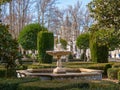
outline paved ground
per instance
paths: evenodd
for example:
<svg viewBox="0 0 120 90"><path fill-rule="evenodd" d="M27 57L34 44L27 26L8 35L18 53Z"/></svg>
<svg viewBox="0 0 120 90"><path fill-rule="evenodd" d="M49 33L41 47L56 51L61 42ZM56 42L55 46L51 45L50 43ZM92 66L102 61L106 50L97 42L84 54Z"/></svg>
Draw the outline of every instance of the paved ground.
<svg viewBox="0 0 120 90"><path fill-rule="evenodd" d="M120 59L116 58L109 58L109 61L118 62L120 62Z"/></svg>

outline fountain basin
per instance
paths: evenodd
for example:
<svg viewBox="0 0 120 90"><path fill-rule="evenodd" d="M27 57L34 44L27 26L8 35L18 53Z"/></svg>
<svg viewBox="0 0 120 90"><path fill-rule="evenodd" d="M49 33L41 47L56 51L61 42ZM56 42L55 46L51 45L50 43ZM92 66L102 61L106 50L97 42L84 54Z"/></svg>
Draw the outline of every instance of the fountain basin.
<svg viewBox="0 0 120 90"><path fill-rule="evenodd" d="M78 68L80 69L76 69L74 73L74 70L73 69L69 70L71 69L66 69L66 73L62 73L58 74L52 73L53 70L50 69L50 70L51 71L47 70L48 72L45 71L45 74L42 70L42 73L40 69L40 72L36 70L34 72L34 69L22 70L17 70L17 75L18 73L19 78L22 77L40 77L41 80L58 80L69 79L73 79L88 80L102 80L102 70L96 70L90 69Z"/></svg>

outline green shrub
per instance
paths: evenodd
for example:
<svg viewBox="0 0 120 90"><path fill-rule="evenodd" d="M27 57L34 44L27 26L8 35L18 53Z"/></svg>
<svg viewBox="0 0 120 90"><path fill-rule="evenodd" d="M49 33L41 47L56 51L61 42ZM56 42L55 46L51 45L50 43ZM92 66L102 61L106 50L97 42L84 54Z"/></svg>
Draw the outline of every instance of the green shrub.
<svg viewBox="0 0 120 90"><path fill-rule="evenodd" d="M106 81L102 81L100 82L92 83L94 82L90 83L90 88L87 90L119 90L120 86L119 88L119 85L118 85L113 82Z"/></svg>
<svg viewBox="0 0 120 90"><path fill-rule="evenodd" d="M28 68L27 65L20 65L15 68L18 70L24 70Z"/></svg>
<svg viewBox="0 0 120 90"><path fill-rule="evenodd" d="M67 41L64 39L60 38L61 48L66 50L67 48ZM55 43L58 44L58 38Z"/></svg>
<svg viewBox="0 0 120 90"><path fill-rule="evenodd" d="M104 68L104 73L103 73L106 77L107 75L107 70L113 66L110 64L106 64Z"/></svg>
<svg viewBox="0 0 120 90"><path fill-rule="evenodd" d="M60 80L44 81L39 81L39 79L37 78L22 78L20 79L0 79L0 90L119 90L120 86L118 84L111 82L101 80L103 81L89 81L73 80Z"/></svg>
<svg viewBox="0 0 120 90"><path fill-rule="evenodd" d="M112 65L112 68L120 68L120 63L116 63Z"/></svg>
<svg viewBox="0 0 120 90"><path fill-rule="evenodd" d="M24 48L26 50L37 50L37 36L38 32L42 31L43 30L48 30L46 28L37 23L33 23L33 24L26 25L21 31L18 37L18 41L21 45L23 49Z"/></svg>
<svg viewBox="0 0 120 90"><path fill-rule="evenodd" d="M7 70L6 69L7 78L13 78L17 77L17 74L15 69L13 68L14 69L11 68Z"/></svg>
<svg viewBox="0 0 120 90"><path fill-rule="evenodd" d="M0 24L0 58L2 58L2 61L0 62L4 63L6 70L6 72L10 72L8 71L9 69L13 72L14 72L15 66L15 60L20 58L19 55L18 46L19 48L19 46L16 39L13 39L12 35L9 33L9 26L8 25ZM10 73L6 73L6 77L13 77L8 75L10 75Z"/></svg>
<svg viewBox="0 0 120 90"><path fill-rule="evenodd" d="M19 84L22 83L31 82L39 80L38 78L25 78L21 79L23 78L19 79L7 79L3 78L5 79L0 79L0 90L17 90Z"/></svg>
<svg viewBox="0 0 120 90"><path fill-rule="evenodd" d="M118 73L118 79L120 82L120 70Z"/></svg>
<svg viewBox="0 0 120 90"><path fill-rule="evenodd" d="M96 44L98 43L94 43L93 44L91 40L92 45L91 43L90 45L91 45L90 51L91 49L91 58L93 62L102 63L108 63L108 50L107 46L100 46Z"/></svg>
<svg viewBox="0 0 120 90"><path fill-rule="evenodd" d="M73 55L71 54L69 54L68 57L68 59L73 59Z"/></svg>
<svg viewBox="0 0 120 90"><path fill-rule="evenodd" d="M79 83L74 80L55 80L51 81L43 81L33 82L22 84L20 85L18 90L64 90L76 87L81 88L88 88L89 86L90 85L86 82L84 82L78 81L81 83Z"/></svg>
<svg viewBox="0 0 120 90"><path fill-rule="evenodd" d="M91 55L91 59L93 62L102 63L108 63L108 49L107 45L103 45L105 44L102 45L97 44L100 42L96 40L98 39L96 38L100 37L96 35L98 33L93 31L91 34L90 39L90 47Z"/></svg>
<svg viewBox="0 0 120 90"><path fill-rule="evenodd" d="M91 64L83 67L85 68L92 69L103 70L102 76L103 75L105 78L107 75L107 70L112 67L112 64L110 63L95 63L97 64L93 63L95 64Z"/></svg>
<svg viewBox="0 0 120 90"><path fill-rule="evenodd" d="M52 56L47 54L46 51L51 50L55 49L54 48L54 37L52 32L42 31L38 33L37 42L38 53L40 62L43 63L52 63L53 56L52 58Z"/></svg>
<svg viewBox="0 0 120 90"><path fill-rule="evenodd" d="M6 71L6 69L2 68L0 68L0 75L1 79L3 77L5 77Z"/></svg>
<svg viewBox="0 0 120 90"><path fill-rule="evenodd" d="M92 82L88 81L72 80L57 80L59 81L54 80L52 81L41 81L26 83L20 84L18 90L119 90L119 85L116 84L111 82L103 81L90 81Z"/></svg>
<svg viewBox="0 0 120 90"><path fill-rule="evenodd" d="M107 72L109 80L110 79L118 79L118 73L120 70L120 68L109 68Z"/></svg>

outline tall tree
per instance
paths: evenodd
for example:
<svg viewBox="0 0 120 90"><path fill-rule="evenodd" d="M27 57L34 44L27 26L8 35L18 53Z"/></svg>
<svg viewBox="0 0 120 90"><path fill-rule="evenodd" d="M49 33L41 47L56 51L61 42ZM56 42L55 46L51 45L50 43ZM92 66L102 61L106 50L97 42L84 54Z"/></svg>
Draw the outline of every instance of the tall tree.
<svg viewBox="0 0 120 90"><path fill-rule="evenodd" d="M3 22L10 25L9 29L10 27L10 32L14 38L17 38L19 34L19 33L23 27L31 21L31 16L32 16L29 11L31 8L30 7L30 3L33 1L31 0L10 0L9 5L7 3L4 8L2 5L2 11L3 9L2 14L2 18Z"/></svg>
<svg viewBox="0 0 120 90"><path fill-rule="evenodd" d="M8 76L12 77L14 75L15 71L15 60L19 58L18 53L19 55L18 48L18 44L16 40L12 38L12 37L8 30L9 29L8 25L6 25L0 24L0 61L4 63L5 63L6 69L7 69L7 73L6 74L8 78Z"/></svg>
<svg viewBox="0 0 120 90"><path fill-rule="evenodd" d="M39 24L40 23L40 24L45 25L47 23L47 25L49 29L49 24L50 24L51 16L53 15L53 12L54 10L53 9L55 8L55 5L57 0L36 0L37 19ZM52 14L52 15L51 15Z"/></svg>
<svg viewBox="0 0 120 90"><path fill-rule="evenodd" d="M120 14L119 16L120 12L120 1L118 0L92 0L88 5L89 11L90 9L91 17L93 17L95 21L95 23L96 23L92 29L91 34L91 45L90 43L91 51L91 55L93 58L95 60L99 62L108 62L108 48L115 47L113 48L118 47L120 38L120 32L119 34L120 28ZM105 50L104 53L103 55L103 50ZM100 41L100 46L99 44Z"/></svg>
<svg viewBox="0 0 120 90"><path fill-rule="evenodd" d="M108 27L109 28L113 27L116 29L114 30L119 30L120 28L120 0L92 0L88 5L89 9L91 13L91 15L96 21L100 26L104 27Z"/></svg>
<svg viewBox="0 0 120 90"><path fill-rule="evenodd" d="M81 34L78 36L76 44L79 49L83 49L83 52L81 56L82 58L80 59L84 59L82 60L86 61L86 51L89 47L89 38L90 34L88 33L85 33Z"/></svg>

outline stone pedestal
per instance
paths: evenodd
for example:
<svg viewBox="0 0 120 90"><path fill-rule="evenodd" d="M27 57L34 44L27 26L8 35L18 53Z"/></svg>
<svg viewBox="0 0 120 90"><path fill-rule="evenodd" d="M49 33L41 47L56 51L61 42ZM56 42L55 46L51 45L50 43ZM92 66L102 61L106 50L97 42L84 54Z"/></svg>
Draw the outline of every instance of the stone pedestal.
<svg viewBox="0 0 120 90"><path fill-rule="evenodd" d="M57 66L53 71L53 73L58 74L63 73L61 74L66 73L66 70L63 68L62 67L61 56L63 56L67 55L71 53L70 51L60 50L58 51L45 51L50 55L58 57L57 58Z"/></svg>
<svg viewBox="0 0 120 90"><path fill-rule="evenodd" d="M54 74L66 73L66 70L63 68L62 67L61 56L57 56L57 60L58 58L57 62L57 66L53 71Z"/></svg>

